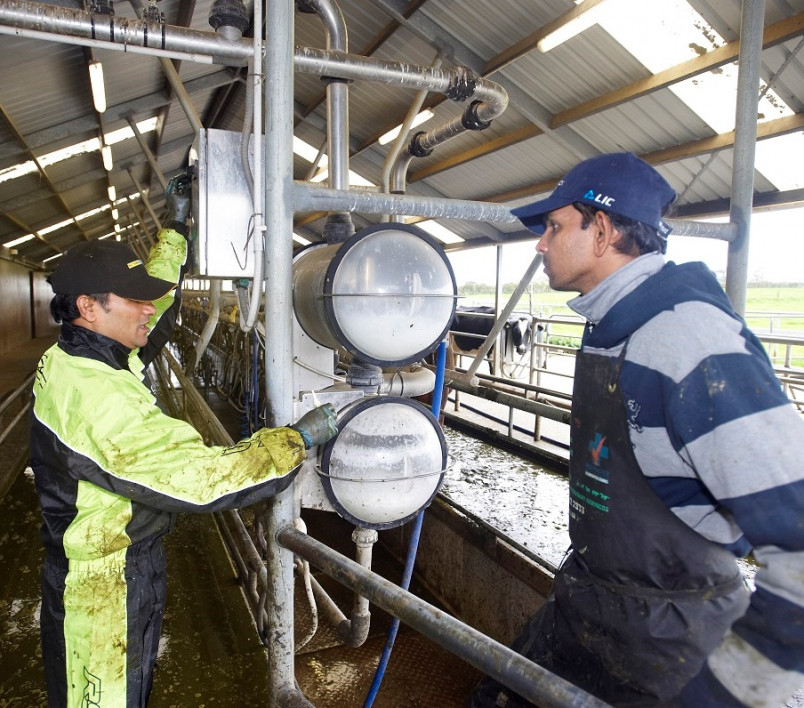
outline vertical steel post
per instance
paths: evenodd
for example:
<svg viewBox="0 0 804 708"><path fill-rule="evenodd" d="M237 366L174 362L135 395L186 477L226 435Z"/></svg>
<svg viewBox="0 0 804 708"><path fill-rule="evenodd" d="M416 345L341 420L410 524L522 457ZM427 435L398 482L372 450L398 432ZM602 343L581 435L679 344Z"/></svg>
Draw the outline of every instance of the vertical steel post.
<svg viewBox="0 0 804 708"><path fill-rule="evenodd" d="M496 259L495 284L495 320L500 317L502 308L502 298L503 294L502 289L502 273L503 251L502 245L498 244L495 249ZM492 372L497 376L501 376L501 364L503 357L501 352L504 339L499 333L496 339L497 346L494 346Z"/></svg>
<svg viewBox="0 0 804 708"><path fill-rule="evenodd" d="M266 29L263 75L265 79L264 103L265 127L265 156L264 175L266 239L264 276L271 289L265 303L264 320L266 334L265 349L265 371L269 426L281 426L293 422L292 393L292 223L293 68L294 0L276 0L265 5ZM271 501L266 527L268 548L270 552L266 609L268 618L271 706L283 705L296 693L294 683L293 588L293 553L277 544L275 536L279 529L292 526L294 513L292 486Z"/></svg>
<svg viewBox="0 0 804 708"><path fill-rule="evenodd" d="M741 315L745 313L748 272L748 254L753 194L759 84L759 73L762 45L765 0L743 0L741 22L735 136L733 155L730 220L737 228L737 237L729 243L727 264L726 291L735 310Z"/></svg>
<svg viewBox="0 0 804 708"><path fill-rule="evenodd" d="M349 188L349 114L348 110L349 86L345 80L329 79L326 84L327 106L327 139L329 154L328 173L328 183L331 188L338 190L345 190ZM348 41L346 24L338 4L329 0L319 0L315 5L325 25L328 50L348 52Z"/></svg>

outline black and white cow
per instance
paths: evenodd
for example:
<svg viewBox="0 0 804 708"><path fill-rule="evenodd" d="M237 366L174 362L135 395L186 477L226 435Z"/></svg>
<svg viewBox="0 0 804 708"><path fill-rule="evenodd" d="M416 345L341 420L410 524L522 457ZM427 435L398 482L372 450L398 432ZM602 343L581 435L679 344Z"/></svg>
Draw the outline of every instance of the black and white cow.
<svg viewBox="0 0 804 708"><path fill-rule="evenodd" d="M454 353L472 355L476 353L493 327L495 320L495 307L485 306L457 307L450 329L451 333L450 344ZM510 315L503 328L504 351L502 357L503 361L511 361L524 355L530 351L532 335L532 320L530 315L515 312ZM493 357L494 345L488 353L490 371L493 375Z"/></svg>

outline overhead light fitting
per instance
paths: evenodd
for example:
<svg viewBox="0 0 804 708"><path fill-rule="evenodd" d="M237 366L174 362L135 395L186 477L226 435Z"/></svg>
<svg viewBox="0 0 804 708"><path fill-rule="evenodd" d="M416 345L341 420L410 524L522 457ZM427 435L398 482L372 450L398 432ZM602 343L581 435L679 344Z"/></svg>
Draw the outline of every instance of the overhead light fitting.
<svg viewBox="0 0 804 708"><path fill-rule="evenodd" d="M116 188L113 186L115 185L111 185L107 188L107 192L110 202L114 203L116 199Z"/></svg>
<svg viewBox="0 0 804 708"><path fill-rule="evenodd" d="M416 115L411 124L411 129L431 119L435 115L430 109L426 109ZM381 145L384 145L394 140L398 136L402 126L400 124L380 137L377 142Z"/></svg>
<svg viewBox="0 0 804 708"><path fill-rule="evenodd" d="M102 65L100 61L93 61L88 64L90 80L94 106L98 113L103 113L106 109L106 100Z"/></svg>
<svg viewBox="0 0 804 708"><path fill-rule="evenodd" d="M600 8L593 12L591 11L606 0L583 0L574 8L547 25L543 29L544 35L537 43L537 48L540 52L545 53L575 36L596 23Z"/></svg>
<svg viewBox="0 0 804 708"><path fill-rule="evenodd" d="M117 221L119 218L119 214L118 209L114 208L112 208L111 213L113 220Z"/></svg>
<svg viewBox="0 0 804 708"><path fill-rule="evenodd" d="M111 147L108 145L103 145L101 148L101 154L104 168L108 171L111 171L113 167L113 163Z"/></svg>

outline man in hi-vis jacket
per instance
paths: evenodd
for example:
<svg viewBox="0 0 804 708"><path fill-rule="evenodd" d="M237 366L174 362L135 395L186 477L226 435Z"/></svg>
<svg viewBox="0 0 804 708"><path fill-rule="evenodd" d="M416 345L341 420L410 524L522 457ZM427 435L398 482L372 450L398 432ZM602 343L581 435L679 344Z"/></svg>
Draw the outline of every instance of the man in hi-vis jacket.
<svg viewBox="0 0 804 708"><path fill-rule="evenodd" d="M31 459L43 515L42 540L47 552L42 575L41 635L49 705L57 708L87 706L131 708L148 704L166 595L165 559L160 538L170 530L175 512L211 512L247 506L287 489L310 447L321 444L338 432L333 408L325 405L303 416L294 426L261 430L231 447L207 446L193 426L163 414L143 381L143 370L169 338L179 304L174 294L187 253L188 184L184 177L168 184L169 226L160 230L146 266L126 244L97 240L79 244L68 251L49 280L55 294L50 309L61 326L60 340L41 357L36 374L30 443Z"/></svg>

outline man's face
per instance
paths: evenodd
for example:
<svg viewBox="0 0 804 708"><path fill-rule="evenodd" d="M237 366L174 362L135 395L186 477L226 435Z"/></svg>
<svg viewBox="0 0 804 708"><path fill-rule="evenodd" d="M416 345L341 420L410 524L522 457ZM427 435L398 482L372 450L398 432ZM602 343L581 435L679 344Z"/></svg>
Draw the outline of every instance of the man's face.
<svg viewBox="0 0 804 708"><path fill-rule="evenodd" d="M110 293L106 308L96 307L97 318L94 330L118 342L127 348L132 349L144 346L147 341L147 336L150 330L149 321L156 310L152 302L145 302L126 299Z"/></svg>
<svg viewBox="0 0 804 708"><path fill-rule="evenodd" d="M561 291L576 291L583 294L592 289L599 279L594 274L595 259L593 252L593 241L597 228L594 220L586 229L582 228L582 214L570 204L547 214L545 218L545 230L536 247L537 251L543 255L544 271L552 288Z"/></svg>

